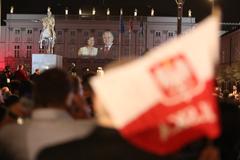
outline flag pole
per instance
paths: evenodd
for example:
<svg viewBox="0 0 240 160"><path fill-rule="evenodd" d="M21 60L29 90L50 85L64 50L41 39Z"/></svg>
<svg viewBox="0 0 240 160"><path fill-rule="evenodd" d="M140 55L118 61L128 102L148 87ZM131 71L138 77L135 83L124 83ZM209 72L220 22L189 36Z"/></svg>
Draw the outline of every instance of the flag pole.
<svg viewBox="0 0 240 160"><path fill-rule="evenodd" d="M121 38L122 40L121 36L122 38L121 31L119 31L119 48L118 59L120 62L121 49ZM119 18L119 23L121 23L120 20Z"/></svg>
<svg viewBox="0 0 240 160"><path fill-rule="evenodd" d="M139 56L141 56L143 51L142 51L144 39L143 35L144 37L143 23L143 17L141 17L140 22L140 30L139 34L140 38L139 36L140 40L139 38L139 45L140 48L139 51L140 49L139 53L140 51Z"/></svg>
<svg viewBox="0 0 240 160"><path fill-rule="evenodd" d="M129 22L128 26L129 24L128 28L129 26L129 31L128 29L129 33L129 51L128 55L130 59L131 53L131 46L132 34L133 24L132 19L130 16Z"/></svg>
<svg viewBox="0 0 240 160"><path fill-rule="evenodd" d="M131 31L129 31L129 57L130 59L131 51Z"/></svg>
<svg viewBox="0 0 240 160"><path fill-rule="evenodd" d="M178 8L177 13L178 13L177 18L177 35L180 35L182 31L182 21L183 11L183 7L185 0L175 0L176 3Z"/></svg>
<svg viewBox="0 0 240 160"><path fill-rule="evenodd" d="M122 21L122 17L123 13L122 7L120 10L119 23L119 49L118 58L119 62L121 58L121 54L122 40L122 23L121 25Z"/></svg>

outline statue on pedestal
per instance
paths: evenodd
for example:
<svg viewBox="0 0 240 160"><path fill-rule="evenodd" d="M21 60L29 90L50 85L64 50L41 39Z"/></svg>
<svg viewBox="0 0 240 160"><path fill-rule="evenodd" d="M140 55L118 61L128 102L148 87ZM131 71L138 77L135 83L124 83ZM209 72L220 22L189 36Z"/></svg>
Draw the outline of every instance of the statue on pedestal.
<svg viewBox="0 0 240 160"><path fill-rule="evenodd" d="M54 30L55 26L55 19L53 15L52 16L51 8L49 7L47 12L47 16L42 19L42 22L43 28L40 35L40 39L39 44L40 42L40 47L42 50L43 46L45 46L47 50L47 53L51 54L53 53L53 49L55 44L56 37L55 28Z"/></svg>

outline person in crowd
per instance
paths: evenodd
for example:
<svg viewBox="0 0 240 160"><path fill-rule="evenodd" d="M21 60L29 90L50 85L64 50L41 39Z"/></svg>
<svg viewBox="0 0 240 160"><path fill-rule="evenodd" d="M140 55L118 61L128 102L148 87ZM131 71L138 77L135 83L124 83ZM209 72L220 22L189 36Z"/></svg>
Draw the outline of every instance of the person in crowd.
<svg viewBox="0 0 240 160"><path fill-rule="evenodd" d="M163 156L157 155L141 149L133 145L122 136L115 128L113 124L112 120L104 106L98 95L94 94L93 99L93 104L95 112L97 124L96 128L86 137L76 140L54 146L48 147L41 151L37 159L40 160L52 160L56 159L67 160L79 160L77 159L86 160L95 160L99 159L110 160L134 160L132 159L141 160L202 160L206 160L207 158L213 160L220 160L219 158L218 149L213 146L209 145L207 140L203 139L199 140L194 143L187 146L181 150L175 153L169 155Z"/></svg>
<svg viewBox="0 0 240 160"><path fill-rule="evenodd" d="M30 80L34 82L35 82L40 75L40 69L36 68L38 69L35 69L35 72L30 76Z"/></svg>
<svg viewBox="0 0 240 160"><path fill-rule="evenodd" d="M17 80L12 80L9 85L9 88L12 94L19 96L20 94L21 81Z"/></svg>
<svg viewBox="0 0 240 160"><path fill-rule="evenodd" d="M3 106L6 110L6 114L4 119L3 120L4 124L18 123L19 118L24 117L25 113L20 106L19 102L20 98L19 97L15 95L12 95L8 97L5 101L5 102Z"/></svg>
<svg viewBox="0 0 240 160"><path fill-rule="evenodd" d="M27 73L24 69L24 64L23 66L22 64L18 66L18 68L14 74L14 79L16 80L23 81L27 81L29 79Z"/></svg>
<svg viewBox="0 0 240 160"><path fill-rule="evenodd" d="M7 110L6 112L6 108L4 108L1 104L0 107L0 129L4 124L5 126L4 121L6 114Z"/></svg>
<svg viewBox="0 0 240 160"><path fill-rule="evenodd" d="M222 98L223 95L221 94L223 94L220 87L215 87L215 89L213 95L219 98Z"/></svg>
<svg viewBox="0 0 240 160"><path fill-rule="evenodd" d="M4 124L4 122L3 122L5 118L7 112L5 107L4 106L4 100L1 89L0 91L0 129Z"/></svg>
<svg viewBox="0 0 240 160"><path fill-rule="evenodd" d="M12 94L9 88L7 87L3 87L1 90L3 98L3 99L7 99L11 94L12 96Z"/></svg>
<svg viewBox="0 0 240 160"><path fill-rule="evenodd" d="M89 136L76 140L66 143L44 149L38 156L38 160L52 160L56 159L67 160L79 160L77 159L86 160L104 159L107 160L131 160L135 159L140 160L192 160L197 160L200 156L199 160L206 160L206 156L212 160L219 160L218 150L213 146L207 145L207 140L200 140L193 144L186 147L180 151L176 153L170 155L164 156L156 155L143 150L136 147L123 138L118 131L114 129L111 119L106 111L103 106L101 102L96 95L94 98L94 107L96 114L97 122L97 126Z"/></svg>
<svg viewBox="0 0 240 160"><path fill-rule="evenodd" d="M98 52L98 48L95 48L94 46L95 42L94 37L89 37L87 41L87 46L80 48L78 52L78 56L97 56Z"/></svg>
<svg viewBox="0 0 240 160"><path fill-rule="evenodd" d="M11 80L13 75L11 71L10 66L5 66L5 69L4 69L2 74L0 76L0 87L4 87L8 86Z"/></svg>
<svg viewBox="0 0 240 160"><path fill-rule="evenodd" d="M69 73L74 76L77 76L77 68L75 63L71 63L71 65L69 69Z"/></svg>
<svg viewBox="0 0 240 160"><path fill-rule="evenodd" d="M65 142L77 138L87 135L89 131L94 127L94 122L90 120L84 121L76 121L68 114L67 109L71 104L73 96L72 82L67 73L60 69L50 69L41 74L36 81L33 91L33 95L34 107L32 114L32 118L20 125L16 124L7 125L2 128L0 132L0 160L7 158L18 160L34 160L36 155L38 151L47 146Z"/></svg>
<svg viewBox="0 0 240 160"><path fill-rule="evenodd" d="M86 101L88 106L89 106L90 112L92 117L94 116L93 105L92 99L93 97L93 90L90 84L89 83L90 80L94 75L95 77L96 73L91 71L87 72L82 76L82 78L83 92L83 96Z"/></svg>
<svg viewBox="0 0 240 160"><path fill-rule="evenodd" d="M84 119L91 118L91 116L92 112L90 107L88 106L86 101L84 97L83 96L83 87L81 83L81 79L77 76L72 76L73 90L74 95L73 100L73 101L72 105L68 108L70 114L76 119Z"/></svg>
<svg viewBox="0 0 240 160"><path fill-rule="evenodd" d="M7 107L8 115L7 113L6 119L11 119L6 122L16 122L18 117L29 117L32 109L32 99L31 101L32 95L32 83L29 81L20 81L12 80L10 84L10 90L7 88L6 87L2 88L2 95L5 103L4 104L5 107ZM19 100L15 103L16 98L17 99ZM11 105L9 105L8 104L9 101ZM11 102L14 102L13 105L12 103Z"/></svg>
<svg viewBox="0 0 240 160"><path fill-rule="evenodd" d="M237 87L236 85L233 85L232 89L232 93L229 94L229 97L236 98L238 96L238 92Z"/></svg>
<svg viewBox="0 0 240 160"><path fill-rule="evenodd" d="M117 52L116 48L113 43L114 38L113 34L109 31L107 31L103 33L103 39L104 45L101 49L100 47L101 54L99 55L105 58L116 58Z"/></svg>
<svg viewBox="0 0 240 160"><path fill-rule="evenodd" d="M237 106L240 105L233 100L235 99L225 98L227 97L224 98L219 100L219 105L222 130L221 136L214 142L217 147L219 148L221 160L237 160L238 155L240 155L240 127L239 129L240 121L240 108ZM226 95L224 96L227 96L227 92Z"/></svg>

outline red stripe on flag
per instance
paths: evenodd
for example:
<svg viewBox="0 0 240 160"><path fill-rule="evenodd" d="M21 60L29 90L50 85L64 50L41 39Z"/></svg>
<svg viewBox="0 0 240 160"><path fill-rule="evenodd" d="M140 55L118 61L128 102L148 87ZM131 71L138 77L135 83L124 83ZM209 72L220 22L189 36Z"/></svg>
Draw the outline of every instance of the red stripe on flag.
<svg viewBox="0 0 240 160"><path fill-rule="evenodd" d="M198 95L194 97L190 100L173 106L165 106L160 102L152 107L148 107L151 108L133 121L120 130L121 134L132 143L141 148L148 151L158 154L168 154L177 150L181 148L183 145L188 144L195 140L206 136L212 139L217 138L220 134L219 116L219 112L216 103L216 98L212 95L213 87L213 81L211 80L205 83L205 89Z"/></svg>

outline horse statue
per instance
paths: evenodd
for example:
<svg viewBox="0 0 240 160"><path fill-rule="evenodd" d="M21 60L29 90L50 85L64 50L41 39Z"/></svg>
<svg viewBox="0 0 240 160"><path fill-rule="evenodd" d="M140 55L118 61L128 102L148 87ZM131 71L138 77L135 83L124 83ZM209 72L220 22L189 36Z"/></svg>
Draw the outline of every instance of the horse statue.
<svg viewBox="0 0 240 160"><path fill-rule="evenodd" d="M42 49L44 45L47 50L47 53L52 54L53 54L53 50L55 43L56 38L56 34L54 29L55 25L55 21L54 17L53 17L51 12L49 8L48 10L47 17L44 17L42 20L43 29L42 30L40 36L40 42L39 40L40 45L40 49Z"/></svg>

